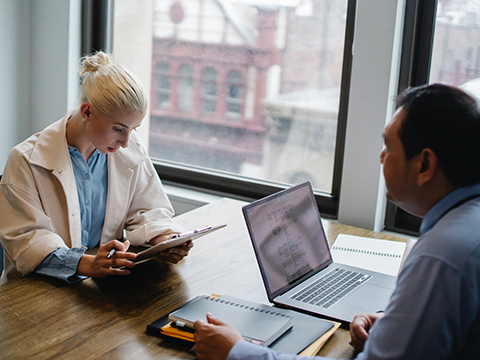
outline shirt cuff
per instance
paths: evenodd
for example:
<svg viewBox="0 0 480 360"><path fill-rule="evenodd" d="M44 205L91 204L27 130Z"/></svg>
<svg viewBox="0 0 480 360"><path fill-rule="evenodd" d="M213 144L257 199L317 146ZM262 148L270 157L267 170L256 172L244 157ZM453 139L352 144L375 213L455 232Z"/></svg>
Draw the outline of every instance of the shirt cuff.
<svg viewBox="0 0 480 360"><path fill-rule="evenodd" d="M227 357L227 360L242 360L247 359L252 360L261 359L265 354L269 350L266 348L244 340L237 342L234 346L230 351Z"/></svg>
<svg viewBox="0 0 480 360"><path fill-rule="evenodd" d="M85 251L83 248L74 248L70 249L64 248L58 248L58 249L49 254L34 271L36 273L53 277L71 284L75 283L87 278L87 276L81 276L75 274L77 270L79 262Z"/></svg>
<svg viewBox="0 0 480 360"><path fill-rule="evenodd" d="M254 344L248 341L242 340L234 345L234 346L230 351L227 357L227 360L295 360L315 360L313 359L321 360L330 360L329 358L317 357L313 357L301 356L293 354L289 354L277 352L270 348Z"/></svg>

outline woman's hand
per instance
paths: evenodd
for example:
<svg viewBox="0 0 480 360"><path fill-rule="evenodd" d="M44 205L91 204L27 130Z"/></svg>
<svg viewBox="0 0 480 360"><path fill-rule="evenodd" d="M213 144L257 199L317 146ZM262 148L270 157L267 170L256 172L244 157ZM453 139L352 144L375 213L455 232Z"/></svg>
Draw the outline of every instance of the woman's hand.
<svg viewBox="0 0 480 360"><path fill-rule="evenodd" d="M168 249L158 253L158 257L162 259L171 263L175 264L181 261L184 257L188 256L190 249L194 247L193 241L190 240L181 245L174 247ZM171 238L176 234L172 233L164 234L156 237L152 239L149 243L153 245L163 242Z"/></svg>
<svg viewBox="0 0 480 360"><path fill-rule="evenodd" d="M130 274L129 269L120 269L120 267L132 268L136 265L132 260L136 259L136 254L127 251L131 243L127 240L123 243L117 240L113 240L105 244L100 246L96 255L91 255L85 254L81 257L76 274L78 275L103 278L109 275L116 275L125 276ZM114 255L109 258L107 258L108 253L114 248L117 249Z"/></svg>

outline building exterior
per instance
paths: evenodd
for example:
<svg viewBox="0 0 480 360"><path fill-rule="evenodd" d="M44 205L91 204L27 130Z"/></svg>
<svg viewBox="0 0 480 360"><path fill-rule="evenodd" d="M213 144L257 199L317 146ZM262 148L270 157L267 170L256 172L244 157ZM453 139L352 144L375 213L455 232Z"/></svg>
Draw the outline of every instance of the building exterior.
<svg viewBox="0 0 480 360"><path fill-rule="evenodd" d="M255 29L248 18L234 9L231 3L223 0L191 0L180 2L156 1L155 6L155 20L153 54L151 133L152 155L176 161L228 171L237 172L242 162L260 163L262 159L262 145L266 130L261 101L266 96L267 73L270 67L280 63L280 51L275 45L275 34L277 9L258 9L257 20ZM222 153L222 160L216 156Z"/></svg>
<svg viewBox="0 0 480 360"><path fill-rule="evenodd" d="M438 4L432 59L430 74L430 83L439 82L446 83L460 87L474 96L480 101L480 2L473 0L441 0Z"/></svg>
<svg viewBox="0 0 480 360"><path fill-rule="evenodd" d="M154 12L150 147L152 157L249 176L287 183L309 180L327 191L331 185L344 37L346 2L342 0L313 1L289 0L278 1L220 0L157 0L154 6ZM315 173L319 166L323 167L320 177Z"/></svg>

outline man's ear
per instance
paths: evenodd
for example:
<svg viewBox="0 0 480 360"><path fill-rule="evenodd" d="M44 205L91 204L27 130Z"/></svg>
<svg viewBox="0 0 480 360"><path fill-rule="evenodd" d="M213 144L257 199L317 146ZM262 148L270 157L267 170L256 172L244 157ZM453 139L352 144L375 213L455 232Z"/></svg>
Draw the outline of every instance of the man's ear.
<svg viewBox="0 0 480 360"><path fill-rule="evenodd" d="M417 185L421 186L431 180L437 170L438 166L438 160L436 155L430 148L426 148L418 155L419 157L418 161L420 162L417 177L418 175L417 181Z"/></svg>

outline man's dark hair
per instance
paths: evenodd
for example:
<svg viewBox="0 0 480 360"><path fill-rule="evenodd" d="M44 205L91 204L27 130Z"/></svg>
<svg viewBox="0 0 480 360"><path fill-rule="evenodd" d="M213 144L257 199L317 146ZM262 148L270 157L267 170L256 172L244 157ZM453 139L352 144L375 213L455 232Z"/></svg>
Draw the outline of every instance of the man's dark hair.
<svg viewBox="0 0 480 360"><path fill-rule="evenodd" d="M440 166L449 182L456 187L461 187L480 183L480 112L476 100L458 88L441 84L435 84L406 89L397 99L397 105L402 107L408 112L398 133L404 147L407 160L418 154L425 148L429 148L436 154Z"/></svg>

